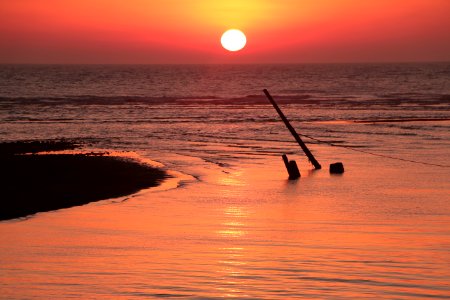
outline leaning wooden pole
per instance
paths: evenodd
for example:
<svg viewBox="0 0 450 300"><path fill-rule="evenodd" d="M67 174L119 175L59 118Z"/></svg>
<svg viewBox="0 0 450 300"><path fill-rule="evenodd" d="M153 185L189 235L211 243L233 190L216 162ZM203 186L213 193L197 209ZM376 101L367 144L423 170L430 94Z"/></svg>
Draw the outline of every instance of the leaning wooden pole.
<svg viewBox="0 0 450 300"><path fill-rule="evenodd" d="M309 160L315 168L316 169L321 169L321 166L310 151L292 126L270 94L267 89L264 89L263 91L277 112L283 121L286 126L293 136L304 152L308 158Z"/></svg>

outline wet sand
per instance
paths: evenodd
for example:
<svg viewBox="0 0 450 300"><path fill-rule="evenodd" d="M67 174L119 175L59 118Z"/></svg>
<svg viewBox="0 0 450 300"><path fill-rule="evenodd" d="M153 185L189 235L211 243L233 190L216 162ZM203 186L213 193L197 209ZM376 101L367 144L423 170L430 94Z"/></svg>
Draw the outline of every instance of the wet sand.
<svg viewBox="0 0 450 300"><path fill-rule="evenodd" d="M52 154L34 154L43 151L76 149L80 145L72 141L33 141L26 142L0 143L0 162L3 181L2 200L0 214L0 220L22 217L36 213L86 204L95 201L129 195L145 188L156 186L169 176L163 171L131 159L104 155L106 153Z"/></svg>

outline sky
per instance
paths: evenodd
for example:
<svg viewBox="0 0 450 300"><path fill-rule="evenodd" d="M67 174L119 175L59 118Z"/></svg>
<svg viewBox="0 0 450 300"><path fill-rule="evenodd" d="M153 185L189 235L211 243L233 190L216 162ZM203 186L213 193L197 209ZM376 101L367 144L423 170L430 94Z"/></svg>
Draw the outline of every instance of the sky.
<svg viewBox="0 0 450 300"><path fill-rule="evenodd" d="M305 63L450 61L450 0L227 0L20 0L1 0L0 5L0 63L73 63L100 64L235 63ZM225 51L219 42L223 32L231 28L241 29L247 35L247 45L243 50L236 52Z"/></svg>

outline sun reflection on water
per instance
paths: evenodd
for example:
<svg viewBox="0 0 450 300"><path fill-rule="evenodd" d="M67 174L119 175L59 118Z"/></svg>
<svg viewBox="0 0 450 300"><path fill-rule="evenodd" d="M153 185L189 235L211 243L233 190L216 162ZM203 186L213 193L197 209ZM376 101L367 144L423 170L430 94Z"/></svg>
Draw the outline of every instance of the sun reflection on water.
<svg viewBox="0 0 450 300"><path fill-rule="evenodd" d="M219 249L223 256L223 259L218 262L222 267L218 269L218 274L221 280L221 286L217 289L222 297L230 298L243 297L243 291L240 287L241 282L239 279L245 275L243 272L243 267L248 264L244 260L244 254L245 248L241 247L225 247Z"/></svg>
<svg viewBox="0 0 450 300"><path fill-rule="evenodd" d="M226 186L238 187L246 185L245 181L243 179L243 172L240 170L233 170L232 173L227 173L229 172L224 173L220 173L220 175L216 178L218 184Z"/></svg>
<svg viewBox="0 0 450 300"><path fill-rule="evenodd" d="M237 206L230 206L225 208L224 213L227 217L232 217L241 218L246 217L249 215L248 212L241 207Z"/></svg>
<svg viewBox="0 0 450 300"><path fill-rule="evenodd" d="M245 228L244 218L248 216L248 212L241 207L235 206L229 206L224 209L224 216L225 220L221 224L221 228L216 233L221 237L237 238L245 236L247 233L247 231L243 229Z"/></svg>

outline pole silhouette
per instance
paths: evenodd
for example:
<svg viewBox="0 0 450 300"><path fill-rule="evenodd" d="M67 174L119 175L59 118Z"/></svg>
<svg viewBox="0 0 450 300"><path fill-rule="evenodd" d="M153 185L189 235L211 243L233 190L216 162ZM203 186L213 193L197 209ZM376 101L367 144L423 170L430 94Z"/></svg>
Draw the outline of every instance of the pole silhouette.
<svg viewBox="0 0 450 300"><path fill-rule="evenodd" d="M286 126L293 136L304 152L313 166L317 169L321 169L321 166L319 162L318 162L310 151L294 129L277 104L270 94L267 89L264 89L263 91L277 112L283 121Z"/></svg>

